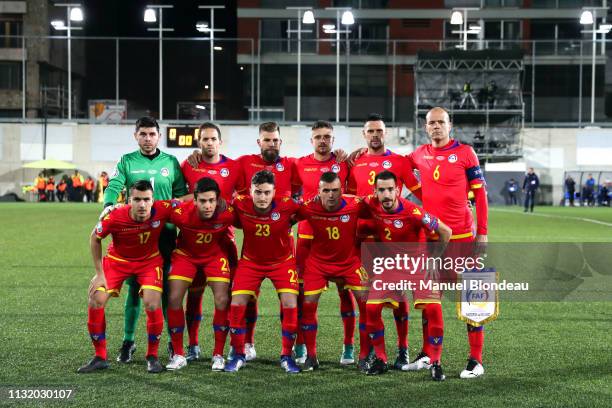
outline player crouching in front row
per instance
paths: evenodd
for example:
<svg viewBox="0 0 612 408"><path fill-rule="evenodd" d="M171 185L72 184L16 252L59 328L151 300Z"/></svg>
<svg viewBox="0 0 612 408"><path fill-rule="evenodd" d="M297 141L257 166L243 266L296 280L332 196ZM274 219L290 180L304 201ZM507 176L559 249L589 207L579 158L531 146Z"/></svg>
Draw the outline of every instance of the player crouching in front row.
<svg viewBox="0 0 612 408"><path fill-rule="evenodd" d="M85 365L78 369L78 373L87 373L109 368L107 360L105 306L111 296L118 296L123 282L134 275L141 287L141 293L146 311L148 343L146 358L148 373L158 373L164 370L158 359L159 340L163 329L163 314L161 309L162 279L162 260L158 248L159 236L172 212L172 204L166 201L153 202L153 188L148 180L134 182L130 189L130 205L120 208L105 216L96 226L91 234L90 245L96 273L89 284L88 317L88 329L95 351L95 357ZM102 245L101 240L110 234L113 242L109 245L106 257L102 258Z"/></svg>
<svg viewBox="0 0 612 408"><path fill-rule="evenodd" d="M170 221L180 229L176 248L172 256L172 267L169 277L169 290L168 323L174 354L166 367L169 370L179 370L187 365L187 360L184 354L183 341L183 333L185 325L185 315L183 311L183 300L188 289L193 282L199 270L205 275L206 283L213 292L215 307L213 318L214 346L212 361L212 371L222 371L225 365L223 351L229 329L228 318L230 271L225 241L227 230L234 220L234 210L220 196L220 187L214 179L205 177L197 182L194 192L194 200L179 205L174 208Z"/></svg>

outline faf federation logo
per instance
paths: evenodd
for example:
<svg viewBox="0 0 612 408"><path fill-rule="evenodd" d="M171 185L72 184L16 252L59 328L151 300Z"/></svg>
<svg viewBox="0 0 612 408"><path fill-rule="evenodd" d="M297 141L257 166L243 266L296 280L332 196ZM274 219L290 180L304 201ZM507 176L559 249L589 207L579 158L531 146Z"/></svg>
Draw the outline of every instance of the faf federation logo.
<svg viewBox="0 0 612 408"><path fill-rule="evenodd" d="M392 164L389 160L385 160L382 164L382 166L384 169L388 169L392 167Z"/></svg>
<svg viewBox="0 0 612 408"><path fill-rule="evenodd" d="M333 166L332 164L331 171L333 171L335 173L339 173L340 171L340 165L336 164L334 164Z"/></svg>
<svg viewBox="0 0 612 408"><path fill-rule="evenodd" d="M228 169L226 168L222 168L220 171L220 175L223 177L228 177L230 173Z"/></svg>
<svg viewBox="0 0 612 408"><path fill-rule="evenodd" d="M276 221L280 219L280 214L277 212L273 212L271 215L271 219L274 221Z"/></svg>
<svg viewBox="0 0 612 408"><path fill-rule="evenodd" d="M168 177L169 175L169 169L164 167L160 170L160 174L165 177Z"/></svg>
<svg viewBox="0 0 612 408"><path fill-rule="evenodd" d="M399 220L394 220L393 223L394 227L398 228L398 229L403 227L403 223L402 221L398 219Z"/></svg>
<svg viewBox="0 0 612 408"><path fill-rule="evenodd" d="M158 228L160 225L160 221L158 220L154 221L151 224L152 228Z"/></svg>
<svg viewBox="0 0 612 408"><path fill-rule="evenodd" d="M350 219L350 215L346 214L340 217L341 222L348 223Z"/></svg>
<svg viewBox="0 0 612 408"><path fill-rule="evenodd" d="M448 162L450 163L454 163L457 162L458 159L456 154L451 154L448 158Z"/></svg>
<svg viewBox="0 0 612 408"><path fill-rule="evenodd" d="M277 162L275 166L278 171L284 171L284 167L282 163L279 162L278 164Z"/></svg>

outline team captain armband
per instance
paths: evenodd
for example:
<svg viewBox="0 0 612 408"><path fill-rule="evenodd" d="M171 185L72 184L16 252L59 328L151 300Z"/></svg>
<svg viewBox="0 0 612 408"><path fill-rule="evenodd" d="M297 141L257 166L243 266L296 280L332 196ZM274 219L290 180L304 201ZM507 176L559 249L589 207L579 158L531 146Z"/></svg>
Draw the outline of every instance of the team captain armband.
<svg viewBox="0 0 612 408"><path fill-rule="evenodd" d="M482 170L481 170L480 166L475 166L467 169L466 172L467 178L470 184L470 188L480 188L486 185Z"/></svg>
<svg viewBox="0 0 612 408"><path fill-rule="evenodd" d="M424 213L423 218L422 216L422 221L426 229L430 230L431 231L437 231L439 223L438 218L429 214L430 213Z"/></svg>

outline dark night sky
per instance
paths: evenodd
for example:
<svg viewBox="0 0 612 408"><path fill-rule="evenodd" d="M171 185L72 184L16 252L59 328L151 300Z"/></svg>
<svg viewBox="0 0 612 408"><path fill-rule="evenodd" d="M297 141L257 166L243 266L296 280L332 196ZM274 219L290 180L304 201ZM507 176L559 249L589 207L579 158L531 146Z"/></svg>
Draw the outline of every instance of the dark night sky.
<svg viewBox="0 0 612 408"><path fill-rule="evenodd" d="M236 38L236 2L210 1L189 1L97 0L83 2L85 18L83 35L90 37L143 37L157 39L157 32L148 32L146 27L157 27L157 23L145 23L143 19L146 4L172 4L175 8L164 10L163 21L164 27L173 27L175 32L164 32L164 38L189 37L206 37L195 30L196 21L210 21L210 11L198 9L198 5L226 5L226 10L215 10L215 25L219 28L225 28L226 32L216 33L215 37ZM175 117L176 101L204 101L207 97L203 86L209 83L209 43L205 41L164 40L164 117ZM121 40L119 50L120 71L119 98L128 100L128 114L131 118L130 109L151 109L155 115L158 109L158 41ZM115 40L87 40L86 45L86 77L84 83L83 104L89 99L115 99ZM215 94L224 99L218 102L218 114L229 119L244 114L240 110L243 104L244 91L241 85L243 73L236 64L236 51L235 42L220 42L215 45L222 45L225 50L215 53Z"/></svg>

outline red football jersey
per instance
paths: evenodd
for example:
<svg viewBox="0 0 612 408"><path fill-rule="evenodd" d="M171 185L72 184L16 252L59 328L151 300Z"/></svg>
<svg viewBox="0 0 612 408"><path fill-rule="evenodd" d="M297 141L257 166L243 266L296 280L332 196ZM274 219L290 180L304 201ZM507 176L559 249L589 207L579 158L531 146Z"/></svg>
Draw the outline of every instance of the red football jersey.
<svg viewBox="0 0 612 408"><path fill-rule="evenodd" d="M252 198L248 196L237 196L234 205L239 221L238 227L243 229L243 235L242 258L261 264L273 264L280 263L293 256L293 238L291 232L291 219L300 206L289 197L274 198L271 210L266 214L260 214L255 211Z"/></svg>
<svg viewBox="0 0 612 408"><path fill-rule="evenodd" d="M384 210L379 200L373 196L365 198L365 201L375 222L377 240L381 242L422 242L426 241L424 230L433 231L437 230L438 219L410 201L403 198L399 197L399 206L393 213L389 213Z"/></svg>
<svg viewBox="0 0 612 408"><path fill-rule="evenodd" d="M326 264L343 264L352 262L354 256L358 256L356 245L358 219L360 215L367 215L367 209L362 200L354 196L343 195L342 204L338 211L330 212L323 207L318 199L308 201L301 206L298 212L298 218L308 220L312 228L314 237L309 256L319 263Z"/></svg>
<svg viewBox="0 0 612 408"><path fill-rule="evenodd" d="M452 229L454 239L466 237L473 233L473 218L471 210L467 207L467 195L470 189L476 189L485 187L485 181L476 155L472 147L451 139L448 145L438 149L429 144L420 146L408 156L411 166L419 171L422 187L422 197L423 207L429 212L437 216Z"/></svg>
<svg viewBox="0 0 612 408"><path fill-rule="evenodd" d="M242 175L242 168L239 162L222 155L220 161L214 164L210 164L203 161L199 163L198 168L194 168L185 160L181 165L181 169L188 186L190 194L194 191L195 186L200 179L204 177L208 177L214 179L219 185L221 192L221 197L230 202L233 198L234 191L242 190L244 187L242 184L244 179Z"/></svg>
<svg viewBox="0 0 612 408"><path fill-rule="evenodd" d="M400 192L404 184L411 192L417 190L421 187L413 173L408 160L403 156L394 153L387 149L383 155L371 155L367 153L360 156L351 169L349 175L347 192L362 197L368 196L374 192L375 175L385 170L393 172L397 178Z"/></svg>
<svg viewBox="0 0 612 408"><path fill-rule="evenodd" d="M318 187L321 174L330 171L337 173L340 179L343 189L345 188L346 182L348 175L348 165L344 162L338 162L336 157L333 153L329 160L325 161L320 161L314 158L314 153L303 157L296 160L295 165L302 189L302 196L305 201L310 199L318 194Z"/></svg>
<svg viewBox="0 0 612 408"><path fill-rule="evenodd" d="M224 206L223 210L218 208L214 216L208 220L202 220L199 216L197 207L193 201L183 203L175 208L171 215L170 222L176 225L181 230L177 239L177 250L182 255L195 258L196 262L200 262L204 259L222 257L227 257L224 245L228 227L234 223L235 212L232 206Z"/></svg>
<svg viewBox="0 0 612 408"><path fill-rule="evenodd" d="M275 163L269 163L264 161L260 154L243 155L237 159L242 169L243 179L239 193L242 194L248 194L251 184L251 179L254 174L262 170L269 170L275 175L275 183L276 197L291 196L293 192L299 189L300 182L295 167L295 159L286 157L279 157Z"/></svg>
<svg viewBox="0 0 612 408"><path fill-rule="evenodd" d="M169 201L154 201L151 211L151 217L143 222L135 222L130 215L131 205L127 205L113 211L107 215L95 226L96 236L102 239L111 234L112 242L107 249L107 256L120 261L141 261L152 258L159 254L158 243L160 234L171 215L173 204Z"/></svg>

